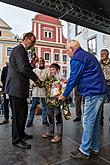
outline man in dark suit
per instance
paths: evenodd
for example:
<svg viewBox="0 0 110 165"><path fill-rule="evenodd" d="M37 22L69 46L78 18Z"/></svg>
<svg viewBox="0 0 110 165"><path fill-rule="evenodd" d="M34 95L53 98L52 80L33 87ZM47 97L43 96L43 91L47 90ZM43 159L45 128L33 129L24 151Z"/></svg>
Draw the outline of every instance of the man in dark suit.
<svg viewBox="0 0 110 165"><path fill-rule="evenodd" d="M6 80L8 69L8 64L6 61L6 66L3 67L1 75L1 81L3 86L2 87L4 102L3 100L4 112L4 119L0 124L0 125L9 123L9 98L5 92L4 92Z"/></svg>
<svg viewBox="0 0 110 165"><path fill-rule="evenodd" d="M24 132L25 128L26 121L28 112L28 108L27 99L29 96L29 79L33 80L35 83L40 80L39 79L36 74L32 71L32 68L29 62L27 50L29 50L35 44L36 40L35 35L34 37L33 33L29 32L30 33L25 34L23 38L22 43L14 48L11 53L10 55L9 62L8 71L5 89L5 92L9 94L11 106L12 106L12 143L14 146L19 147L25 149L30 149L31 147L31 145L30 145L24 141L24 139L26 140L31 139L34 137L32 135L28 135Z"/></svg>

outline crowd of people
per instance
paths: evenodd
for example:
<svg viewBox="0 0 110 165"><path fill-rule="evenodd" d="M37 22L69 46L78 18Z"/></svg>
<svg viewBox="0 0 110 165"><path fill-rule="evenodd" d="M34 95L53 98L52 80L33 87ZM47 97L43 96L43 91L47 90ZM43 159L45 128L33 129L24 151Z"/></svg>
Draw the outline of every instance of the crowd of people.
<svg viewBox="0 0 110 165"><path fill-rule="evenodd" d="M64 119L70 119L71 115L68 104L69 104L68 99L70 94L74 88L75 95L75 99L76 117L72 122L82 121L83 130L82 135L81 142L78 149L70 153L72 157L78 159L89 159L91 156L91 154L99 155L100 147L100 126L103 122L104 115L103 114L104 108L104 104L105 100L110 101L110 66L109 51L106 49L102 49L100 54L102 60L98 61L95 56L86 51L82 49L79 42L75 40L67 41L67 53L70 58L70 75L68 80L60 76L60 66L56 63L52 63L49 68L45 68L45 61L42 57L38 59L37 67L33 69L33 63L29 62L27 50L34 46L36 39L33 33L30 32L25 34L21 43L13 49L10 55L9 62L7 66L3 68L1 76L1 80L3 85L4 105L4 120L1 124L7 124L9 121L9 101L12 114L12 142L13 146L18 147L24 149L30 149L32 146L25 141L33 138L33 135L28 135L25 131L25 126L30 127L33 125L33 122L36 108L40 100L42 104L42 123L48 127L48 131L43 134L41 138L46 138L50 137L52 143L56 143L62 140L63 132L63 126L62 113L68 115ZM30 85L32 88L32 104L29 113L29 118L28 115L28 106L27 99L29 96L29 89ZM83 111L82 113L81 106L83 101ZM56 126L56 132L55 129L55 124Z"/></svg>

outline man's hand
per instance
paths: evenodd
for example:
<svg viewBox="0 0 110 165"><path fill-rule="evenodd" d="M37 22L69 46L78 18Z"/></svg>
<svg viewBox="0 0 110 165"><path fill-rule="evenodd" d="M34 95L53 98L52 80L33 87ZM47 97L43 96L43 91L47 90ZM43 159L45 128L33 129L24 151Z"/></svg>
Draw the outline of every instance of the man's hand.
<svg viewBox="0 0 110 165"><path fill-rule="evenodd" d="M35 83L35 84L39 84L43 82L38 78L36 82Z"/></svg>
<svg viewBox="0 0 110 165"><path fill-rule="evenodd" d="M65 101L65 97L62 95L61 95L57 98L60 100Z"/></svg>
<svg viewBox="0 0 110 165"><path fill-rule="evenodd" d="M43 84L43 80L42 82L39 78L35 83L34 87L36 87L36 86L40 88L41 88L45 87L41 84Z"/></svg>

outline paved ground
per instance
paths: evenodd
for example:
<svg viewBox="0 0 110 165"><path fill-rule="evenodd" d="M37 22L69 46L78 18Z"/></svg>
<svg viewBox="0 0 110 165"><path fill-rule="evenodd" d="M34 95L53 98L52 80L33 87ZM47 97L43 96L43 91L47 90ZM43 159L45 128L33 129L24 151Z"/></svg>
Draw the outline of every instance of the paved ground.
<svg viewBox="0 0 110 165"><path fill-rule="evenodd" d="M60 142L56 144L51 144L50 140L44 139L42 139L41 135L46 131L47 127L41 125L41 116L35 116L34 123L33 127L29 128L26 128L26 132L34 135L34 139L29 141L28 142L33 145L31 150L24 150L13 147L11 143L11 118L9 124L0 126L0 165L94 165L92 164L99 165L109 165L110 163L110 131L109 124L108 120L110 115L110 104L105 104L104 125L102 126L101 133L101 151L100 156L92 158L93 159L87 160L76 160L72 158L70 158L70 154L72 150L75 150L78 146L80 142L81 134L82 130L82 126L81 122L73 123L72 120L66 121L64 119L64 134L62 142ZM73 111L73 118L74 116L74 108L70 110ZM0 117L0 122L2 119L2 117Z"/></svg>

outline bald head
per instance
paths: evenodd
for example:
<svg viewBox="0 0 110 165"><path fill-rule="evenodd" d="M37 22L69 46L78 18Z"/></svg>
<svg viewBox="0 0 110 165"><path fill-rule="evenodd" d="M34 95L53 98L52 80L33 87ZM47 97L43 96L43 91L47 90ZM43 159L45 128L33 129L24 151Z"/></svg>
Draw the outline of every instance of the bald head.
<svg viewBox="0 0 110 165"><path fill-rule="evenodd" d="M76 40L70 40L72 41L67 41L67 52L70 57L72 56L76 49L78 49L80 47L80 43Z"/></svg>
<svg viewBox="0 0 110 165"><path fill-rule="evenodd" d="M70 40L72 41L68 41L67 44L69 44L71 50L72 49L76 49L80 47L80 43L76 40Z"/></svg>

